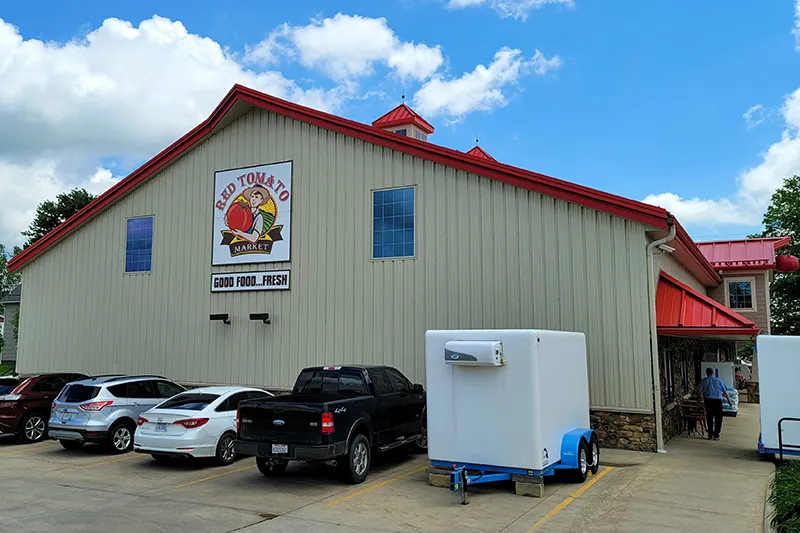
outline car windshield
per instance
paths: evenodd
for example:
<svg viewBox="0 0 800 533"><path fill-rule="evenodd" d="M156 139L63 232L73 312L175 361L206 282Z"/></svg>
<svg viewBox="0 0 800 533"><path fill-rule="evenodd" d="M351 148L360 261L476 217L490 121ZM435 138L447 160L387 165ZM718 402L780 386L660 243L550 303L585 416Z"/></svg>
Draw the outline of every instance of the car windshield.
<svg viewBox="0 0 800 533"><path fill-rule="evenodd" d="M73 384L66 387L59 396L58 400L63 402L72 403L77 403L89 400L97 396L101 388L98 387L79 384Z"/></svg>
<svg viewBox="0 0 800 533"><path fill-rule="evenodd" d="M0 378L0 395L4 395L8 394L22 382L20 378L7 378Z"/></svg>
<svg viewBox="0 0 800 533"><path fill-rule="evenodd" d="M194 411L201 411L220 397L215 394L191 393L189 394L180 394L160 404L156 409L168 409Z"/></svg>

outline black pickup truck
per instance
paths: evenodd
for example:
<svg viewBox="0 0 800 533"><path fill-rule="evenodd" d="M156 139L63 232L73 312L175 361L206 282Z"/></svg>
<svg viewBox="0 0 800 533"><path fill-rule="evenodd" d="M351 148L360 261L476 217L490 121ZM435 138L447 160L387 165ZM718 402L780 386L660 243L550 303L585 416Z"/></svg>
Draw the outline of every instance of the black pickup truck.
<svg viewBox="0 0 800 533"><path fill-rule="evenodd" d="M328 366L303 369L297 379L291 394L240 402L237 414L238 433L235 448L238 454L256 456L258 468L266 477L283 473L290 461L324 462L339 467L345 479L353 483L363 483L369 472L373 450L382 451L409 444L423 451L427 448L425 413L426 398L423 385L413 384L395 368L382 366Z"/></svg>

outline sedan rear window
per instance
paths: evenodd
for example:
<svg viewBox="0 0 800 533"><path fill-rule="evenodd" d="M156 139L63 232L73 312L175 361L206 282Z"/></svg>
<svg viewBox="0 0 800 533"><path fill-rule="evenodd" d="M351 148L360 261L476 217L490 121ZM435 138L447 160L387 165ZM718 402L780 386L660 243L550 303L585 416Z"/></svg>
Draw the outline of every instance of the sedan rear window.
<svg viewBox="0 0 800 533"><path fill-rule="evenodd" d="M86 401L95 398L101 389L99 387L89 386L78 384L73 384L66 387L59 396L59 401L70 403L77 403Z"/></svg>
<svg viewBox="0 0 800 533"><path fill-rule="evenodd" d="M198 393L194 394L181 394L170 399L157 406L158 409L171 409L193 411L200 411L204 409L209 405L219 398L219 395Z"/></svg>
<svg viewBox="0 0 800 533"><path fill-rule="evenodd" d="M0 378L0 395L4 395L8 394L21 383L21 380L17 378Z"/></svg>

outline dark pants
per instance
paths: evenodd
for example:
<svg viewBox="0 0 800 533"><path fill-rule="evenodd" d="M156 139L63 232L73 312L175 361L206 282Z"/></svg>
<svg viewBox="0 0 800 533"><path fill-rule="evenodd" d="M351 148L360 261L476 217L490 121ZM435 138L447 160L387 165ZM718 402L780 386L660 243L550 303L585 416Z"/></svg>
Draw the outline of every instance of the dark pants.
<svg viewBox="0 0 800 533"><path fill-rule="evenodd" d="M721 429L723 416L723 403L722 399L705 399L704 401L706 413L706 418L709 435L709 437L719 437Z"/></svg>

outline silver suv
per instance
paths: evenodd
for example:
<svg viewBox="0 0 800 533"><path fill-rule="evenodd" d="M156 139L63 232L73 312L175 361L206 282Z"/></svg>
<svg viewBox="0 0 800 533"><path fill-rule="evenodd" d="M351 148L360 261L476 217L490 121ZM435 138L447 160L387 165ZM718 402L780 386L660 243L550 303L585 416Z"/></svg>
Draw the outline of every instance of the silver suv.
<svg viewBox="0 0 800 533"><path fill-rule="evenodd" d="M71 383L66 386L53 403L48 434L51 439L57 439L65 449L79 449L86 443L105 444L112 453L123 453L132 450L134 433L139 415L171 397L187 389L160 376L115 376L100 376Z"/></svg>

